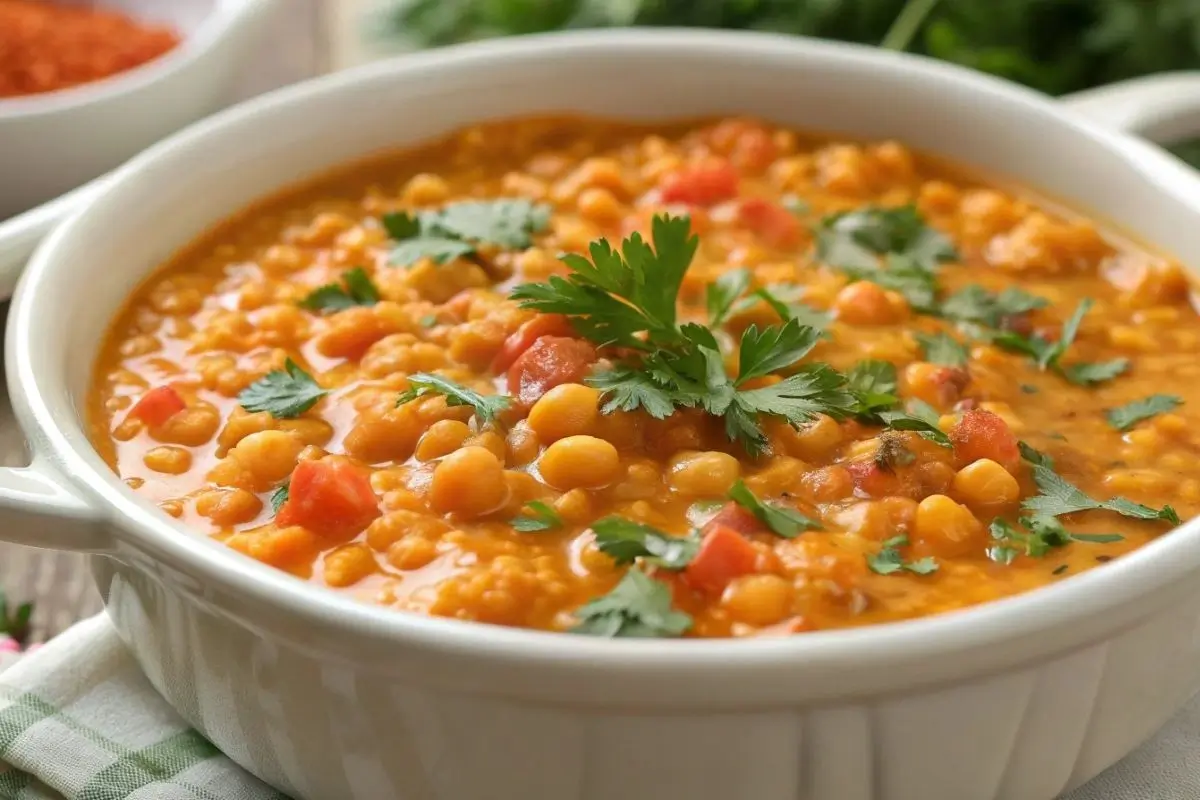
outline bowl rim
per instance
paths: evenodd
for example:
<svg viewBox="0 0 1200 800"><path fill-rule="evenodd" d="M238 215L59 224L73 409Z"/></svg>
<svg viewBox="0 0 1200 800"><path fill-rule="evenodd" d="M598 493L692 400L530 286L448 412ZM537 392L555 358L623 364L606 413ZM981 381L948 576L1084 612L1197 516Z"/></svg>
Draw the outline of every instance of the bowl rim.
<svg viewBox="0 0 1200 800"><path fill-rule="evenodd" d="M190 33L180 33L178 45L162 55L126 70L95 80L46 92L0 99L0 123L60 113L98 104L128 94L134 93L181 70L198 59L234 28L237 21L246 10L263 0L213 0L202 22Z"/></svg>
<svg viewBox="0 0 1200 800"><path fill-rule="evenodd" d="M780 56L786 51L905 73L908 79L965 84L992 103L1029 105L1079 136L1101 141L1116 158L1136 161L1137 140L1081 120L1033 90L927 58L855 45L764 33L662 29L630 29L557 33L460 45L365 65L285 88L226 110L164 140L119 169L102 193L48 239L31 261L13 304L8 329L8 380L17 416L40 454L47 456L120 532L115 535L121 551L141 551L157 562L184 564L215 586L326 631L441 658L530 670L571 680L640 681L646 686L664 686L663 679L693 678L692 692L734 675L772 680L786 675L789 688L763 689L761 696L802 694L803 677L845 670L877 675L900 663L911 667L885 688L889 691L997 670L1087 645L1143 618L1152 594L1158 604L1200 569L1200 518L1187 523L1113 562L1052 585L958 611L911 620L771 639L605 640L404 613L349 598L255 561L166 517L123 485L89 445L80 414L58 419L39 384L35 343L27 332L39 308L53 297L57 254L114 189L142 180L142 173L173 148L204 141L276 107L327 101L345 87L376 83L383 85L442 68L485 70L490 63L516 57L561 58L584 47L594 53L622 48L711 49L714 59L765 50ZM1176 176L1200 198L1200 178L1165 159L1138 167L1144 171L1179 170ZM931 665L938 659L956 662L924 672L913 665ZM241 625L255 624L253 612L239 612ZM1172 202L1187 202L1162 188ZM534 685L526 693L545 694Z"/></svg>

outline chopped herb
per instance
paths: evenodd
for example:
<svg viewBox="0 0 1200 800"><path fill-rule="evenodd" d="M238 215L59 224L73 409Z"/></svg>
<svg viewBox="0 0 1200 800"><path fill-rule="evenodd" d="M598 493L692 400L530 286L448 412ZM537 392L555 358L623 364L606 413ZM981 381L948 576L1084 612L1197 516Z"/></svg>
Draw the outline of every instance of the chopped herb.
<svg viewBox="0 0 1200 800"><path fill-rule="evenodd" d="M677 324L676 298L699 241L690 232L688 219L656 216L652 226L653 250L636 232L623 242L619 253L602 239L590 245L591 260L571 253L560 258L572 270L565 276L553 276L545 283L519 285L512 294L525 308L569 315L580 334L601 345L617 345L639 354L591 378L588 383L603 390L603 413L642 408L654 417L665 418L679 408L698 408L724 420L727 435L755 456L765 448L767 442L758 418L762 415L778 417L798 426L822 412L841 419L853 409L854 400L844 389L842 375L824 365L810 364L770 385L749 389L746 383L794 366L818 341L821 332L793 320L763 329L751 324L742 334L738 350L739 373L730 377L715 337L709 329L697 324ZM713 310L719 318L740 282L713 295Z"/></svg>
<svg viewBox="0 0 1200 800"><path fill-rule="evenodd" d="M269 500L273 513L277 515L284 504L289 499L290 487L290 478L273 491L270 496Z"/></svg>
<svg viewBox="0 0 1200 800"><path fill-rule="evenodd" d="M333 283L322 286L314 290L299 303L300 307L319 312L339 311L357 306L371 306L381 299L378 290L362 267L356 267L343 273L341 283Z"/></svg>
<svg viewBox="0 0 1200 800"><path fill-rule="evenodd" d="M921 266L909 257L893 254L888 254L886 267L840 267L854 281L870 281L886 289L897 292L904 297L912 308L922 313L932 313L936 310L938 286L935 273Z"/></svg>
<svg viewBox="0 0 1200 800"><path fill-rule="evenodd" d="M1183 403L1183 399L1175 395L1155 394L1116 408L1109 409L1104 413L1110 425L1121 431L1127 431L1139 422L1152 418L1158 414L1170 412Z"/></svg>
<svg viewBox="0 0 1200 800"><path fill-rule="evenodd" d="M428 395L441 395L445 397L447 406L470 406L481 423L490 424L494 422L497 415L509 407L512 399L503 395L485 395L441 376L425 373L417 373L409 377L410 387L400 394L395 405L399 406Z"/></svg>
<svg viewBox="0 0 1200 800"><path fill-rule="evenodd" d="M580 607L574 614L580 623L571 631L580 634L604 637L655 638L680 636L692 627L693 622L690 616L672 608L672 593L665 584L650 577L636 568L631 568L611 592Z"/></svg>
<svg viewBox="0 0 1200 800"><path fill-rule="evenodd" d="M526 503L524 508L528 509L529 513L518 516L512 519L510 523L514 530L522 532L537 532L550 530L563 526L563 520L554 508L543 501L534 500Z"/></svg>
<svg viewBox="0 0 1200 800"><path fill-rule="evenodd" d="M729 498L750 512L778 536L788 539L794 538L807 530L821 529L821 524L796 510L760 501L739 478L729 492Z"/></svg>
<svg viewBox="0 0 1200 800"><path fill-rule="evenodd" d="M1021 507L1037 515L1051 517L1087 510L1107 510L1132 518L1146 520L1163 520L1177 525L1180 521L1177 512L1168 504L1158 510L1120 497L1101 501L1091 498L1053 471L1051 467L1041 464L1033 464L1032 469L1034 480L1041 493L1024 501Z"/></svg>
<svg viewBox="0 0 1200 800"><path fill-rule="evenodd" d="M869 421L874 421L878 412L895 407L900 400L896 393L898 385L896 367L889 362L878 360L864 360L856 363L846 374L846 387L856 399L855 414Z"/></svg>
<svg viewBox="0 0 1200 800"><path fill-rule="evenodd" d="M938 411L927 403L918 399L909 400L907 411L895 410L880 411L877 416L892 430L914 431L923 437L943 447L952 447L949 436L940 428Z"/></svg>
<svg viewBox="0 0 1200 800"><path fill-rule="evenodd" d="M866 558L869 568L878 574L887 575L903 570L920 575L927 575L937 571L939 566L935 559L927 557L911 562L906 562L898 549L908 545L909 541L907 535L899 535L882 542L881 550L875 554L868 554Z"/></svg>
<svg viewBox="0 0 1200 800"><path fill-rule="evenodd" d="M1032 447L1023 441L1018 441L1018 447L1021 457L1032 464L1042 466L1053 469L1053 460L1048 456Z"/></svg>
<svg viewBox="0 0 1200 800"><path fill-rule="evenodd" d="M419 324L425 328L430 328L436 326L438 323L438 318L432 314L423 316L419 320Z"/></svg>
<svg viewBox="0 0 1200 800"><path fill-rule="evenodd" d="M747 292L752 279L749 269L742 268L728 271L707 286L706 301L710 327L718 329L736 309L736 302Z"/></svg>
<svg viewBox="0 0 1200 800"><path fill-rule="evenodd" d="M328 392L317 384L314 378L289 358L285 362L284 369L272 371L250 385L239 394L238 399L241 406L251 412L269 412L274 418L287 419L296 417L313 407Z"/></svg>
<svg viewBox="0 0 1200 800"><path fill-rule="evenodd" d="M1069 570L1069 564L1062 564L1054 569L1052 572L1053 575L1059 575L1063 574Z"/></svg>
<svg viewBox="0 0 1200 800"><path fill-rule="evenodd" d="M1076 363L1062 368L1061 373L1068 381L1077 385L1089 386L1108 381L1124 373L1129 368L1129 360L1125 358L1118 358L1109 361L1090 363Z"/></svg>
<svg viewBox="0 0 1200 800"><path fill-rule="evenodd" d="M1019 384L1019 390L1026 394L1035 394L1039 392L1039 389L1035 386L1028 384Z"/></svg>
<svg viewBox="0 0 1200 800"><path fill-rule="evenodd" d="M781 284L769 288L761 287L752 294L768 304L780 317L782 321L794 320L802 326L810 327L823 332L829 327L832 317L828 312L821 311L798 299L803 296L804 288L789 284Z"/></svg>
<svg viewBox="0 0 1200 800"><path fill-rule="evenodd" d="M591 526L598 549L613 558L617 564L628 564L639 558L645 558L657 565L672 570L684 569L695 556L699 548L699 538L694 535L683 537L669 535L653 527L616 516L610 516L596 522Z"/></svg>
<svg viewBox="0 0 1200 800"><path fill-rule="evenodd" d="M943 317L956 322L980 324L993 328L1002 328L1010 318L1047 306L1049 301L1027 293L1015 287L1008 288L996 294L981 286L972 284L947 297L941 306L940 312Z"/></svg>
<svg viewBox="0 0 1200 800"><path fill-rule="evenodd" d="M1051 516L1022 517L1019 522L1028 532L1022 532L1010 523L1000 518L993 520L989 529L992 539L997 543L987 550L990 559L1002 564L1011 564L1021 552L1030 557L1042 559L1050 550L1065 546L1072 541L1095 543L1106 543L1121 541L1124 537L1118 534L1073 534L1066 530L1059 520Z"/></svg>
<svg viewBox="0 0 1200 800"><path fill-rule="evenodd" d="M830 265L844 270L869 270L878 268L878 257L887 254L901 256L916 269L928 273L935 271L940 263L957 259L957 253L949 240L939 232L927 226L914 205L892 208L868 208L828 216L821 220L816 230L818 259Z"/></svg>
<svg viewBox="0 0 1200 800"><path fill-rule="evenodd" d="M916 333L915 337L923 351L925 361L936 364L955 367L963 366L967 364L969 356L968 348L944 332L939 332L934 334L928 334Z"/></svg>
<svg viewBox="0 0 1200 800"><path fill-rule="evenodd" d="M440 264L474 253L479 244L489 244L511 249L528 247L532 242L531 235L545 228L549 224L550 208L522 198L481 201L465 201L448 204L440 210L421 212L415 216L403 212L384 215L383 224L388 234L399 243L388 258L391 264L408 267L425 256Z"/></svg>

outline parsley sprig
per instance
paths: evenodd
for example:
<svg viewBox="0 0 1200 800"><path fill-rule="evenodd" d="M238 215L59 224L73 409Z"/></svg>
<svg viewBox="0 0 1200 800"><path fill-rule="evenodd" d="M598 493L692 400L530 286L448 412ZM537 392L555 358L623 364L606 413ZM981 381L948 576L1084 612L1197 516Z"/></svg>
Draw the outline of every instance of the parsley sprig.
<svg viewBox="0 0 1200 800"><path fill-rule="evenodd" d="M591 527L595 537L595 544L600 551L610 556L620 565L633 563L635 559L643 558L656 565L671 570L679 570L687 566L698 552L700 541L696 535L672 536L646 524L639 523L617 516L610 516L593 523Z"/></svg>
<svg viewBox="0 0 1200 800"><path fill-rule="evenodd" d="M890 265L917 269L932 274L942 262L955 260L958 256L951 242L941 233L927 225L914 205L906 205L893 208L872 207L828 216L821 220L816 230L818 259L830 265L842 269L871 271L879 268L879 257L885 255L899 256L903 263Z"/></svg>
<svg viewBox="0 0 1200 800"><path fill-rule="evenodd" d="M481 424L492 424L498 415L511 405L511 398L503 395L485 395L442 376L428 373L416 373L409 377L409 388L402 392L397 399L396 405L400 406L425 396L434 395L444 396L448 406L470 406Z"/></svg>
<svg viewBox="0 0 1200 800"><path fill-rule="evenodd" d="M928 575L937 571L940 567L933 557L926 557L913 561L906 561L898 548L907 546L909 542L907 535L898 535L882 542L880 550L874 554L868 554L866 558L869 569L881 575L888 575L902 570L919 575Z"/></svg>
<svg viewBox="0 0 1200 800"><path fill-rule="evenodd" d="M577 331L602 346L613 345L641 355L618 362L588 380L603 391L603 413L641 408L656 418L665 418L679 408L697 408L724 420L727 437L742 444L751 455L761 453L767 442L759 418L770 415L799 426L821 412L841 419L854 409L854 398L845 389L842 375L824 365L810 364L785 377L775 374L791 368L810 352L822 333L791 318L782 325L745 328L738 345L738 373L730 374L716 339L708 328L693 323L679 324L676 312L677 296L698 245L687 217L655 216L652 225L652 248L637 232L624 240L618 252L604 238L590 245L590 259L569 253L561 258L571 271L566 276L551 276L547 282L519 285L511 295L527 309L569 315ZM710 297L710 312L721 318L749 280L735 277Z"/></svg>
<svg viewBox="0 0 1200 800"><path fill-rule="evenodd" d="M1139 423L1160 414L1172 411L1183 403L1183 399L1175 395L1155 394L1119 407L1109 409L1105 411L1105 416L1110 425L1120 431L1127 431Z"/></svg>
<svg viewBox="0 0 1200 800"><path fill-rule="evenodd" d="M926 362L947 366L958 367L964 366L968 363L969 353L968 348L953 337L943 331L932 334L916 333L915 337L923 352L923 356Z"/></svg>
<svg viewBox="0 0 1200 800"><path fill-rule="evenodd" d="M1095 500L1057 474L1050 465L1031 463L1032 475L1041 494L1026 499L1022 504L1023 509L1037 515L1052 517L1087 510L1108 510L1133 519L1166 521L1177 525L1181 521L1176 511L1169 505L1156 509L1119 497L1106 500Z"/></svg>
<svg viewBox="0 0 1200 800"><path fill-rule="evenodd" d="M544 229L549 224L550 208L522 198L479 201L463 201L449 204L439 210L416 213L397 212L384 215L382 222L386 231L398 243L388 259L392 265L410 266L422 258L428 257L438 264L444 264L456 258L474 254L480 245L491 245L512 249L528 247L532 242L531 235Z"/></svg>
<svg viewBox="0 0 1200 800"><path fill-rule="evenodd" d="M520 515L512 519L510 523L514 530L521 532L540 532L560 528L563 524L563 520L556 510L544 501L534 500L526 503L524 508L528 509L528 513Z"/></svg>
<svg viewBox="0 0 1200 800"><path fill-rule="evenodd" d="M362 267L355 267L342 274L340 283L332 283L317 288L300 301L299 305L306 309L319 312L334 312L357 306L371 306L380 301L380 294L370 277Z"/></svg>
<svg viewBox="0 0 1200 800"><path fill-rule="evenodd" d="M251 412L267 412L277 419L288 419L296 417L313 407L327 392L311 376L291 359L287 358L283 370L273 370L250 385L239 394L238 399L241 406Z"/></svg>
<svg viewBox="0 0 1200 800"><path fill-rule="evenodd" d="M990 536L996 542L986 550L990 559L1001 564L1011 564L1021 553L1034 558L1043 558L1053 549L1063 547L1073 541L1096 543L1108 543L1124 540L1121 534L1077 534L1067 531L1061 522L1053 516L1038 515L1020 518L1019 523L1026 531L1021 531L1003 518L994 519L989 528Z"/></svg>
<svg viewBox="0 0 1200 800"><path fill-rule="evenodd" d="M689 615L672 608L672 595L668 586L634 567L629 569L611 592L587 603L576 610L575 616L579 623L571 631L575 633L602 637L645 638L678 637L692 628L693 620Z"/></svg>
<svg viewBox="0 0 1200 800"><path fill-rule="evenodd" d="M728 493L729 498L750 512L775 534L786 539L792 539L809 530L822 529L820 523L808 517L797 510L759 500L750 490L740 478Z"/></svg>

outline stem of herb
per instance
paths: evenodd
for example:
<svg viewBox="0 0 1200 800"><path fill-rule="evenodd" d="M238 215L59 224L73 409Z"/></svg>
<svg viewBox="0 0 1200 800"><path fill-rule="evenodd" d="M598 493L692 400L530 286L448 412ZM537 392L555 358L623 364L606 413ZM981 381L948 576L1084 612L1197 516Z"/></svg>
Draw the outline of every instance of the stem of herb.
<svg viewBox="0 0 1200 800"><path fill-rule="evenodd" d="M926 19L938 4L939 0L909 0L894 21L880 43L880 47L887 50L902 51L906 50L920 30Z"/></svg>

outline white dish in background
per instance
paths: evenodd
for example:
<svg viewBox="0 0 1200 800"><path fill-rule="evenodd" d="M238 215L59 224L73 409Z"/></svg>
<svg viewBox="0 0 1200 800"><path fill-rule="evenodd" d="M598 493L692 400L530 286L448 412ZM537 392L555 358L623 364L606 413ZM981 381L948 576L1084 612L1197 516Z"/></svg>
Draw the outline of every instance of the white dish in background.
<svg viewBox="0 0 1200 800"><path fill-rule="evenodd" d="M117 310L151 269L217 222L297 180L384 148L412 144L483 119L568 111L637 120L747 113L788 125L872 138L888 137L1020 181L1121 224L1200 270L1200 174L1158 150L1026 89L949 65L863 47L760 34L636 29L495 41L419 54L324 78L243 104L167 140L125 165L35 254L10 311L6 360L15 413L31 441L32 467L0 470L0 539L93 553L93 572L114 623L152 683L185 718L232 759L299 800L414 798L432 800L1045 800L1098 774L1155 731L1200 685L1200 519L1110 564L1037 591L953 613L901 623L756 640L605 640L424 617L365 604L289 576L182 526L124 485L91 447L81 417L98 344ZM1088 115L1136 127L1200 113L1200 93L1173 91L1149 103L1152 84L1081 100Z"/></svg>
<svg viewBox="0 0 1200 800"><path fill-rule="evenodd" d="M9 296L25 262L40 239L75 206L88 190L60 196L112 169L152 143L224 106L271 13L287 0L106 0L105 5L138 18L171 26L184 38L176 49L149 63L102 80L48 93L0 99L0 299Z"/></svg>

